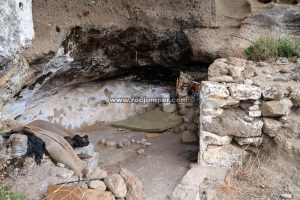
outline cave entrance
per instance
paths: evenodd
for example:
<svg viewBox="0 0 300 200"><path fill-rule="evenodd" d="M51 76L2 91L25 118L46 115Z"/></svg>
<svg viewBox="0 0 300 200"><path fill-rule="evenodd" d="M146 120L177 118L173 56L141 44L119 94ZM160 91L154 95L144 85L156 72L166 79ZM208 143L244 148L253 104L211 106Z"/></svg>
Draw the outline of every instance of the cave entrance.
<svg viewBox="0 0 300 200"><path fill-rule="evenodd" d="M164 111L163 105L158 103L112 103L110 99L115 98L119 99L160 98L162 94L168 94L170 98L187 98L196 95L190 90L194 82L200 82L206 79L208 66L209 65L193 61L189 42L181 32L154 31L137 28L129 28L122 31L112 28L104 30L86 30L76 27L68 36L57 53L48 55L32 62L31 67L37 69L38 78L30 85L23 88L5 108L5 117L16 120L25 124L39 119L59 124L69 129L88 136L95 149L100 155L97 165L111 173L118 171L122 166L132 171L142 180L146 193L154 199L161 199L172 192L187 170L191 162L196 162L199 149L197 135L197 117L198 105L194 102L177 103L172 112L183 119L181 124L162 133L142 132L110 127L110 123L116 121L125 119L150 110L159 110Z"/></svg>

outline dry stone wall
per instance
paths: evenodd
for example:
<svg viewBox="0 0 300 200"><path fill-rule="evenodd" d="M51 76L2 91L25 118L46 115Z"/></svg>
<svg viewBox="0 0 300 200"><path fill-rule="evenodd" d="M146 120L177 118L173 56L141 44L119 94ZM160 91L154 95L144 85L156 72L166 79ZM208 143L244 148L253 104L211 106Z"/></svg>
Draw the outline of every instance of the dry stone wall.
<svg viewBox="0 0 300 200"><path fill-rule="evenodd" d="M296 157L300 153L299 139L299 123L300 71L300 67L299 60L290 61L284 58L280 58L275 63L253 62L238 58L217 59L209 68L208 73L208 81L203 81L200 94L201 99L200 108L200 144L199 163L202 165L212 165L224 167L229 167L234 164L239 164L250 153L257 153L266 139L270 138L275 141L279 149L274 148L273 154L278 150L281 152L288 152L287 156Z"/></svg>

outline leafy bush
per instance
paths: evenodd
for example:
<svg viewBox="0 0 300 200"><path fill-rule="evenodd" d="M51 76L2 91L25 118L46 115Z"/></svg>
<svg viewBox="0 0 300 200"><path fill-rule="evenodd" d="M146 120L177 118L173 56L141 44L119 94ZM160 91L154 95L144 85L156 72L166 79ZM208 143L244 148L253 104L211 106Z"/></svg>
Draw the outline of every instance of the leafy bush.
<svg viewBox="0 0 300 200"><path fill-rule="evenodd" d="M267 37L263 37L259 39L255 42L255 43L245 50L246 55L248 59L256 61L269 60L274 60L278 58L279 57L288 57L286 58L295 57L300 57L300 39L298 38L283 38Z"/></svg>
<svg viewBox="0 0 300 200"><path fill-rule="evenodd" d="M26 200L26 197L24 193L20 193L13 191L13 190L12 186L8 184L3 184L5 185L0 186L0 200Z"/></svg>

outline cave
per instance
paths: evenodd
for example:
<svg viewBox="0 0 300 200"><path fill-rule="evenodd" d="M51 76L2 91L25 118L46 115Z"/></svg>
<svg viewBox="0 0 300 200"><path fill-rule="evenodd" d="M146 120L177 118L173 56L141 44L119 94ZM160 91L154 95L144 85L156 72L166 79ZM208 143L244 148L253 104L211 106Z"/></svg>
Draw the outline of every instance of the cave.
<svg viewBox="0 0 300 200"><path fill-rule="evenodd" d="M151 110L163 110L162 105L155 103L111 103L110 98L161 98L162 94L168 93L171 98L178 98L177 89L178 80L181 73L191 76L193 81L200 82L207 79L208 63L204 63L193 60L191 47L188 40L182 32L173 30L155 31L145 28L130 27L125 30L120 30L115 27L111 27L107 29L90 29L79 27L74 27L63 41L57 52L51 52L29 63L30 68L35 70L35 80L24 86L4 107L3 117L7 119L13 119L22 124L27 124L36 120L42 120L61 125L70 130L83 135L88 135L91 142L100 156L98 165L110 172L114 172L122 166L134 171L141 170L138 174L142 179L148 193L160 192L157 197L171 193L182 177L186 173L187 167L190 163L197 163L197 159L199 148L197 140L190 143L181 143L181 133L185 128L174 134L174 129L167 130L157 138L146 138L147 133L142 132L110 127L110 123L126 119ZM174 164L177 169L172 173L165 173L165 178L157 183L156 187L150 186L155 182L150 179L146 171L153 173L170 169ZM197 124L193 121L180 126L192 129L197 138ZM197 102L192 105L196 112L199 106ZM151 148L142 144L151 144ZM177 116L185 116L185 112ZM159 156L158 151L164 151ZM140 155L140 150L145 152Z"/></svg>

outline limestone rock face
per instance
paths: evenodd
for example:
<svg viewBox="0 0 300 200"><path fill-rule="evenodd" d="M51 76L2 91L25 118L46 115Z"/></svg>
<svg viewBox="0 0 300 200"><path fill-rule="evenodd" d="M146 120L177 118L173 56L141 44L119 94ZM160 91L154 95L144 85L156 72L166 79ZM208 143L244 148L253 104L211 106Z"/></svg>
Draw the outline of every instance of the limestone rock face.
<svg viewBox="0 0 300 200"><path fill-rule="evenodd" d="M283 100L277 101L273 101L263 102L261 107L262 115L266 117L275 117L287 115L289 114L293 105L293 104L290 99L285 99Z"/></svg>
<svg viewBox="0 0 300 200"><path fill-rule="evenodd" d="M32 9L31 0L8 0L0 2L0 28L1 26L0 33L0 66L5 63L13 59L18 51L23 47L31 43L32 38L33 40L34 34L32 16ZM0 76L1 74L1 66L0 68Z"/></svg>
<svg viewBox="0 0 300 200"><path fill-rule="evenodd" d="M263 123L262 120L258 119L254 119L252 122L248 122L244 120L242 116L237 112L229 110L225 110L222 114L217 117L212 119L211 122L206 121L208 122L203 123L203 130L216 134L220 136L229 136L246 137L250 137L261 136L262 132Z"/></svg>

